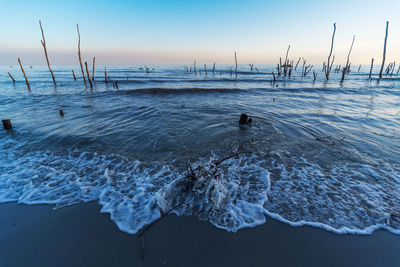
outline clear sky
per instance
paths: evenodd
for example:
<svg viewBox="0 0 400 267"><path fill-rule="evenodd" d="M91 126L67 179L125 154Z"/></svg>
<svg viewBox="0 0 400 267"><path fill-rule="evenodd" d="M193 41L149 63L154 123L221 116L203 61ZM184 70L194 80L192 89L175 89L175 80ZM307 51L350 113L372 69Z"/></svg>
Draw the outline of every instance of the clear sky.
<svg viewBox="0 0 400 267"><path fill-rule="evenodd" d="M195 58L200 63L232 63L234 50L238 53L239 63L276 63L280 56L284 57L288 44L292 45L290 54L294 60L300 56L305 57L311 64L320 64L327 58L333 29L333 22L337 23L336 40L334 50L337 63L344 63L354 33L356 37L351 59L354 64L368 64L373 56L378 63L381 59L386 20L390 21L389 30L387 60L400 62L400 0L377 1L365 0L305 1L231 0L200 0L190 1L176 0L88 1L0 0L0 65L15 65L20 55L25 65L46 64L40 42L41 36L38 20L42 19L50 58L52 65L78 64L76 23L79 23L81 35L81 47L84 58L88 59L95 56L97 64L190 64Z"/></svg>

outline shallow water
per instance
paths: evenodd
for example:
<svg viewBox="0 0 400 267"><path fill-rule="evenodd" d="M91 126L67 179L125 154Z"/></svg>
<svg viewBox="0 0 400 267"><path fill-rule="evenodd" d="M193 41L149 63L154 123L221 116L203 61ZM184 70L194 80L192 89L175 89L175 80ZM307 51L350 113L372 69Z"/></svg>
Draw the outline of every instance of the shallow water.
<svg viewBox="0 0 400 267"><path fill-rule="evenodd" d="M400 76L387 77L379 82L368 80L369 67L364 66L359 72L353 70L342 85L339 81L341 75L332 73L330 81L326 82L318 66L316 82L311 76L302 78L297 71L292 79L282 79L275 84L271 83L273 66L260 66L258 74L242 64L237 79L229 73L230 66L217 66L216 73L185 73L182 66L152 66L153 70L148 74L138 66L107 67L111 82L104 83L104 67L97 67L93 90L84 86L79 69L75 66L58 66L54 68L57 84L54 88L48 69L43 66L25 67L33 91L28 92L22 75L17 67L0 66L0 118L12 120L14 131L0 131L0 202L16 201L26 204L48 203L60 208L67 205L94 200L98 201L122 231L134 233L169 210L179 215L193 214L221 228L231 231L263 224L270 216L294 225L311 225L339 233L365 234L383 228L400 235L400 218L390 217L390 213L400 213L400 131ZM258 153L247 153L223 162L218 179L203 177L190 192L183 192L183 182L188 161L194 166L207 166L215 160L231 154L230 144L256 139ZM238 120L241 113L247 113L254 119L251 127L239 127ZM11 72L17 81L14 85L6 73ZM78 80L73 79L71 69L75 69ZM59 109L65 110L65 117L59 117ZM113 84L117 79L119 86L118 90Z"/></svg>

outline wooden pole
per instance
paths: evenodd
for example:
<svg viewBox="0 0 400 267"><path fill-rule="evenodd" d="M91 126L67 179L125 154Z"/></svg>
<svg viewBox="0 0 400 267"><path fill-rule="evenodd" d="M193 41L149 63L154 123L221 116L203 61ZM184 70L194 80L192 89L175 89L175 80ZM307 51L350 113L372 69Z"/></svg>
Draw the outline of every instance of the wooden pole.
<svg viewBox="0 0 400 267"><path fill-rule="evenodd" d="M28 89L28 91L31 91L29 82L23 67L21 61L19 57L18 56L18 61L22 71L24 75L25 79Z"/></svg>
<svg viewBox="0 0 400 267"><path fill-rule="evenodd" d="M237 73L238 66L237 59L237 55L236 50L234 54L235 56L235 76L237 79L238 71Z"/></svg>
<svg viewBox="0 0 400 267"><path fill-rule="evenodd" d="M9 71L8 74L10 78L11 78L13 83L15 83L15 79L13 77L10 73Z"/></svg>
<svg viewBox="0 0 400 267"><path fill-rule="evenodd" d="M387 20L386 24L386 28L384 44L383 56L382 63L379 75L379 79L383 78L382 77L382 74L384 67L386 55L386 47L387 43L388 29L389 23Z"/></svg>
<svg viewBox="0 0 400 267"><path fill-rule="evenodd" d="M91 76L92 80L95 80L94 76L95 78L95 57L93 57L93 64L92 77Z"/></svg>
<svg viewBox="0 0 400 267"><path fill-rule="evenodd" d="M50 64L47 51L46 42L43 29L42 26L41 22L39 19L39 24L41 29L42 37L41 43L43 47L47 63L48 67L52 77L54 84L56 84L56 80L55 79L54 74L50 65Z"/></svg>
<svg viewBox="0 0 400 267"><path fill-rule="evenodd" d="M90 72L89 71L87 62L85 60L85 64L87 75L88 80L91 88L93 88L92 82L90 76Z"/></svg>
<svg viewBox="0 0 400 267"><path fill-rule="evenodd" d="M374 58L372 58L371 63L370 71L369 75L369 79L371 79L373 67L374 62Z"/></svg>
<svg viewBox="0 0 400 267"><path fill-rule="evenodd" d="M204 64L205 74L206 77L207 75L207 69L206 64Z"/></svg>
<svg viewBox="0 0 400 267"><path fill-rule="evenodd" d="M330 72L332 68L333 62L331 64L330 59L331 58L333 50L334 40L336 29L336 23L334 23L334 29L332 37L331 47L330 52L328 58L326 69L325 71L326 79L329 80L329 78Z"/></svg>
<svg viewBox="0 0 400 267"><path fill-rule="evenodd" d="M76 77L73 69L72 72L74 80L76 80Z"/></svg>
<svg viewBox="0 0 400 267"><path fill-rule="evenodd" d="M196 60L194 60L194 71L197 76L196 62Z"/></svg>
<svg viewBox="0 0 400 267"><path fill-rule="evenodd" d="M79 60L82 73L85 86L87 86L85 75L85 74L82 62L80 47L80 36L79 27L77 23L78 40L78 56Z"/></svg>

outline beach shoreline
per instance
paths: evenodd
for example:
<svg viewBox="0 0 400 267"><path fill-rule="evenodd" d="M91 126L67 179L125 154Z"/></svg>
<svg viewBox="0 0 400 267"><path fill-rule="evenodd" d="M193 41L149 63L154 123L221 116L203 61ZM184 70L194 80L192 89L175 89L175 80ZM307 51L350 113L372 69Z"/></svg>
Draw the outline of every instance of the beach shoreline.
<svg viewBox="0 0 400 267"><path fill-rule="evenodd" d="M93 201L54 210L52 205L24 205L13 202L0 205L0 266L156 266L160 265L169 266L313 266L397 266L400 262L400 237L385 230L379 230L370 235L340 235L308 226L293 227L271 218L263 225L253 228L243 229L236 233L231 233L217 228L206 221L202 221L193 216L180 217L173 215L167 216L150 228L144 235L144 259L141 261L142 245L139 235L131 235L120 231L111 219L109 214L100 213L100 205Z"/></svg>

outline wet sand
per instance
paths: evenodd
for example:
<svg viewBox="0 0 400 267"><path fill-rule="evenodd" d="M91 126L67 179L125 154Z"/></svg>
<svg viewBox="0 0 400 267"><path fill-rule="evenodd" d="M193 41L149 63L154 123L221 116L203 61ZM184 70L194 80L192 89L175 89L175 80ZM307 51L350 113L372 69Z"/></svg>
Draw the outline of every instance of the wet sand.
<svg viewBox="0 0 400 267"><path fill-rule="evenodd" d="M310 227L293 227L267 217L267 223L255 228L242 230L237 233L230 233L216 228L208 222L199 220L195 217L185 217L167 216L148 230L145 235L145 253L143 263L141 259L141 241L139 237L121 232L110 219L108 214L99 214L100 206L93 202L53 210L51 205L24 205L9 203L0 205L0 266L171 266L400 266L400 237L384 230L377 231L372 235L362 236L333 234L324 230Z"/></svg>

